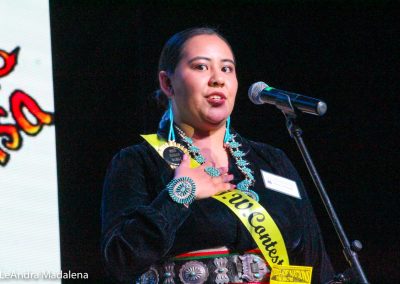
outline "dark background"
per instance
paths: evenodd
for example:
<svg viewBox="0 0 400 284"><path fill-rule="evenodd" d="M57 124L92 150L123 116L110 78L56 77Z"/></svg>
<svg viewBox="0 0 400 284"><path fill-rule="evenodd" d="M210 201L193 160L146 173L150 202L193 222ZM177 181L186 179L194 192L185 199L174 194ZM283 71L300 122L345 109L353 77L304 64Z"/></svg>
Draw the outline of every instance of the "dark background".
<svg viewBox="0 0 400 284"><path fill-rule="evenodd" d="M121 148L141 141L138 134L154 132L162 112L151 98L157 86L157 62L163 44L174 33L186 28L205 24L217 27L226 35L234 50L238 64L239 91L231 125L245 137L271 144L284 150L291 158L308 188L325 237L328 251L337 270L342 272L347 266L340 245L293 140L288 136L282 114L272 106L255 106L247 99L247 89L255 81L264 81L274 87L323 99L328 103L328 112L324 117L305 116L301 123L304 132L304 138L349 238L361 240L365 246L358 256L371 283L396 283L399 277L399 239L396 232L399 227L399 216L397 212L399 181L398 161L399 91L398 69L399 45L399 2L384 1L186 1L51 1L51 21L55 93L62 267L64 271L87 272L94 283L109 283L102 269L99 245L100 233L100 211L102 184L106 168L113 155Z"/></svg>

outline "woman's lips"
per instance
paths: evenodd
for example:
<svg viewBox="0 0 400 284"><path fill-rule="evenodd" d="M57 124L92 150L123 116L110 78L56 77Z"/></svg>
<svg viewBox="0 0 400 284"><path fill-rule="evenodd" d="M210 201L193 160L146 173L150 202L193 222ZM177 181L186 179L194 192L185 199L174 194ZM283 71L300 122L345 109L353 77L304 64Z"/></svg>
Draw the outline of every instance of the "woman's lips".
<svg viewBox="0 0 400 284"><path fill-rule="evenodd" d="M209 103L213 106L219 106L225 103L226 99L226 96L222 93L213 93L209 95L206 98L208 102Z"/></svg>

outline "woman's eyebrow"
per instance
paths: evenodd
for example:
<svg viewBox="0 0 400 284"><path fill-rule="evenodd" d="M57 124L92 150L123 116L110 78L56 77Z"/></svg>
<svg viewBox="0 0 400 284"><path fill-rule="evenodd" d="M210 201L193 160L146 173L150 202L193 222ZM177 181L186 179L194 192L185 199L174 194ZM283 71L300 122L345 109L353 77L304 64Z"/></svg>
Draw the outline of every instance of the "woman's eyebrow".
<svg viewBox="0 0 400 284"><path fill-rule="evenodd" d="M190 63L194 62L192 61L200 60L204 60L211 61L211 59L207 57L201 56L197 56L193 58L188 61Z"/></svg>
<svg viewBox="0 0 400 284"><path fill-rule="evenodd" d="M225 62L229 62L233 64L234 65L236 65L235 61L231 59L224 59L220 61Z"/></svg>
<svg viewBox="0 0 400 284"><path fill-rule="evenodd" d="M191 62L198 60L202 60L211 61L211 58L210 58L203 56L197 56L193 58L188 61L189 63L193 63ZM233 64L234 65L236 65L234 61L235 60L229 59L222 59L221 62L229 62Z"/></svg>

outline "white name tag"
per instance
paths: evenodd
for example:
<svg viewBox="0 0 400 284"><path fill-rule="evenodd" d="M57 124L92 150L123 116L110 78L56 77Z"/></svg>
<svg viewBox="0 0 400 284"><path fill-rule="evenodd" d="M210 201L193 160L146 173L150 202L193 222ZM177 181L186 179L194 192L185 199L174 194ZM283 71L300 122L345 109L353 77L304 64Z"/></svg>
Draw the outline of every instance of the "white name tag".
<svg viewBox="0 0 400 284"><path fill-rule="evenodd" d="M261 175L262 175L265 187L270 189L296 198L301 199L301 198L296 182L292 180L273 174L261 170Z"/></svg>

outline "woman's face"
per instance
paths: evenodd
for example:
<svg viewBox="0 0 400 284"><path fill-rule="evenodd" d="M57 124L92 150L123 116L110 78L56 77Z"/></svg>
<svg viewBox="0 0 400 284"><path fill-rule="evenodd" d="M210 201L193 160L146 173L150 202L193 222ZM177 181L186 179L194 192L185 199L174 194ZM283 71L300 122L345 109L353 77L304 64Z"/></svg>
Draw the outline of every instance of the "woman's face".
<svg viewBox="0 0 400 284"><path fill-rule="evenodd" d="M182 52L182 56L174 72L170 78L173 91L172 95L174 118L177 123L185 123L197 129L206 130L211 130L223 126L227 118L232 112L238 87L233 53L228 45L222 39L215 35L198 35L188 40L185 44Z"/></svg>

